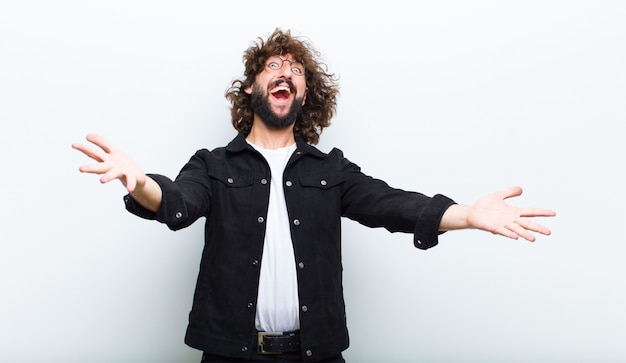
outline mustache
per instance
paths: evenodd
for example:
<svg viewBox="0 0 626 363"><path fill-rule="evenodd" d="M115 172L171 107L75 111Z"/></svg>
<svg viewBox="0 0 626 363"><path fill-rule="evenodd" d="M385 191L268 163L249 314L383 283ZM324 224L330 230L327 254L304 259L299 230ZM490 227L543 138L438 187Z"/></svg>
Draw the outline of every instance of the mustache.
<svg viewBox="0 0 626 363"><path fill-rule="evenodd" d="M289 87L292 93L295 92L295 86L293 82L291 80L287 79L283 79L272 82L270 85L270 89L282 84L287 84Z"/></svg>

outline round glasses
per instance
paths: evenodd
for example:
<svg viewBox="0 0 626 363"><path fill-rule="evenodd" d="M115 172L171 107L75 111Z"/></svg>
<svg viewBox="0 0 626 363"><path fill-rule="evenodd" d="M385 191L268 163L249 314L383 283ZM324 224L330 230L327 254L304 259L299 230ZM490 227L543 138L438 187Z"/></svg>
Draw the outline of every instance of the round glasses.
<svg viewBox="0 0 626 363"><path fill-rule="evenodd" d="M304 76L305 72L303 64L297 61L292 61L278 57L271 57L266 64L267 69L274 71L279 71L283 66L285 62L289 62L291 71L294 75L299 76Z"/></svg>

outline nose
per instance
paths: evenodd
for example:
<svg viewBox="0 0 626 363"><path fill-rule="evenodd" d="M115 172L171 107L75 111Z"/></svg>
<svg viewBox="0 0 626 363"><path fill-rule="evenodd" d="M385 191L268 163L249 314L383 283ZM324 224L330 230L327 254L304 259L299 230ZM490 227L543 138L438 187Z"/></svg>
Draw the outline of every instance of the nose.
<svg viewBox="0 0 626 363"><path fill-rule="evenodd" d="M290 79L293 75L291 64L289 61L284 61L281 68L279 69L280 75Z"/></svg>

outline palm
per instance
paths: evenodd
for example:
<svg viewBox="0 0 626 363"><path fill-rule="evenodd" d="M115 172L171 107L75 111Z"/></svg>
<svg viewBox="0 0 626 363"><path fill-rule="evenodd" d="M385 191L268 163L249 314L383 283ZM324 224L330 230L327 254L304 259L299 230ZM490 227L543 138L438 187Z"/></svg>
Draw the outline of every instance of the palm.
<svg viewBox="0 0 626 363"><path fill-rule="evenodd" d="M119 179L126 187L129 192L133 191L137 185L145 182L145 175L134 161L124 152L115 148L105 139L101 135L89 134L86 139L100 148L99 150L82 144L73 144L72 147L82 152L98 163L80 166L80 172L97 174L102 175L100 180L103 184L115 179Z"/></svg>
<svg viewBox="0 0 626 363"><path fill-rule="evenodd" d="M534 242L535 238L531 232L535 232L547 235L550 233L549 229L532 221L530 217L547 216L554 216L554 211L538 208L523 208L512 206L506 203L506 199L521 195L522 189L518 187L512 187L501 191L487 195L479 200L469 208L467 219L470 226L493 233L516 239L520 237Z"/></svg>

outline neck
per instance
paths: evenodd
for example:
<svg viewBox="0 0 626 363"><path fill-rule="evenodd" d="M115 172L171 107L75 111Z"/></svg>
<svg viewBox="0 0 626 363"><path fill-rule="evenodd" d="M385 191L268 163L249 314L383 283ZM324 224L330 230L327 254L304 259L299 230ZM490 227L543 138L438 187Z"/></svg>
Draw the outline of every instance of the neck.
<svg viewBox="0 0 626 363"><path fill-rule="evenodd" d="M246 139L253 144L265 149L277 149L289 146L295 143L295 138L293 132L293 125L283 129L276 129L270 128L261 120L256 119L256 116L250 132L247 136Z"/></svg>

